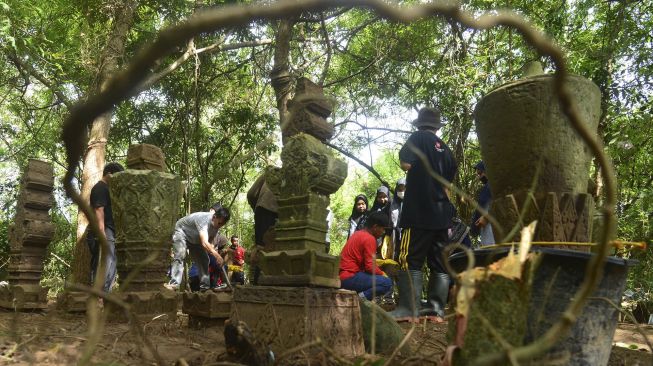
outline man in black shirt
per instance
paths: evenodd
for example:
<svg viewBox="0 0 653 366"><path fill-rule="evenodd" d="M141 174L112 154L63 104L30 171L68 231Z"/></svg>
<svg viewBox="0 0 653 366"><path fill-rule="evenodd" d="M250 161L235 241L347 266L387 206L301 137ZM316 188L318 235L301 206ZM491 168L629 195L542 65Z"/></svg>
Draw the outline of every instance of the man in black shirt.
<svg viewBox="0 0 653 366"><path fill-rule="evenodd" d="M407 172L406 187L401 218L399 224L402 229L402 239L396 255L400 266L398 277L399 298L397 309L390 314L398 320L404 320L423 315L432 315L443 317L448 293L449 279L441 258L441 251L447 243L449 226L451 222L453 206L449 200L445 186L436 177L451 182L456 174L457 165L449 148L436 134L437 130L443 126L439 110L432 108L422 108L418 114L418 118L411 123L419 129L412 134L399 152L401 168ZM420 310L422 286L422 269L425 259L430 271L428 290L428 306Z"/></svg>
<svg viewBox="0 0 653 366"><path fill-rule="evenodd" d="M113 162L105 165L102 179L92 187L90 198L90 205L94 209L100 231L104 232L108 245L108 249L107 253L103 253L106 266L106 271L103 289L108 293L116 275L115 234L115 228L112 213L108 182L112 174L125 170L120 164ZM100 255L100 242L90 228L87 235L87 242L91 255L91 283L94 282Z"/></svg>

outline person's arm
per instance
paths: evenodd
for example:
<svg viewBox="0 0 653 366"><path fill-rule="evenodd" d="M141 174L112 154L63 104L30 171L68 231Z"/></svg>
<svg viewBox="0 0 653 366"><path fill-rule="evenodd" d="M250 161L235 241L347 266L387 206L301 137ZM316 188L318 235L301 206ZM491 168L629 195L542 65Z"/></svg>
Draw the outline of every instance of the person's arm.
<svg viewBox="0 0 653 366"><path fill-rule="evenodd" d="M200 243L201 245L207 253L215 258L217 263L219 266L223 265L223 259L220 255L215 249L208 239L208 232L204 230L202 230L199 235Z"/></svg>
<svg viewBox="0 0 653 366"><path fill-rule="evenodd" d="M400 163L400 168L404 171L409 171L418 158L413 150L417 148L417 139L418 139L416 134L412 134L405 143L400 150L398 155Z"/></svg>
<svg viewBox="0 0 653 366"><path fill-rule="evenodd" d="M101 233L105 233L105 218L104 207L95 207L94 209L99 228Z"/></svg>

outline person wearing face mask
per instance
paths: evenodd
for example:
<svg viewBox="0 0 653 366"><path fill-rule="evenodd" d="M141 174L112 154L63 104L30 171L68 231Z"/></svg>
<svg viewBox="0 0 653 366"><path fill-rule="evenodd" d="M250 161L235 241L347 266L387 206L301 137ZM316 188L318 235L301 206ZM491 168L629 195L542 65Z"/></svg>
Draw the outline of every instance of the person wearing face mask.
<svg viewBox="0 0 653 366"><path fill-rule="evenodd" d="M481 246L490 245L495 244L492 227L487 218L477 209L473 214L471 219L472 229L471 231L472 235L480 235L480 242ZM478 177L483 185L478 195L477 200L478 206L487 212L490 207L492 197L488 180L485 170L485 166L483 161L479 161L474 167Z"/></svg>
<svg viewBox="0 0 653 366"><path fill-rule="evenodd" d="M360 194L355 197L354 204L352 209L352 213L349 218L350 225L348 234L347 239L356 231L361 220L367 212L368 206L368 200L367 196L363 194Z"/></svg>

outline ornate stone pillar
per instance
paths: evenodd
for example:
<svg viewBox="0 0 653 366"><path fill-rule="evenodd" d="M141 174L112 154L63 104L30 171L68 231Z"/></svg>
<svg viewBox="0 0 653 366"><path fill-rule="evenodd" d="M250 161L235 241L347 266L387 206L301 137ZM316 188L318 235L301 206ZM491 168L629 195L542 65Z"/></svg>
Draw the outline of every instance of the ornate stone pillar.
<svg viewBox="0 0 653 366"><path fill-rule="evenodd" d="M501 225L505 236L514 225L522 226L538 219L534 241L579 242L589 242L591 237L591 220L594 203L592 197L587 192L591 154L562 112L553 89L553 75L534 75L497 87L480 100L475 109L476 128L493 196L491 212ZM582 119L591 131L596 130L600 113L600 91L592 81L579 76L567 77L566 85L577 102ZM494 229L496 242L503 240ZM523 213L523 220L519 220L519 212Z"/></svg>
<svg viewBox="0 0 653 366"><path fill-rule="evenodd" d="M48 288L41 287L40 283L46 249L54 235L54 226L51 222L49 211L53 203L53 193L54 181L52 164L46 161L34 159L30 159L23 173L14 222L9 231L10 251L9 276L9 286L0 287L0 307L19 310L38 309L45 309L47 305L47 296Z"/></svg>
<svg viewBox="0 0 653 366"><path fill-rule="evenodd" d="M110 189L113 217L116 228L115 237L119 290L118 295L131 304L133 309L140 315L146 316L167 313L174 320L177 308L177 298L174 292L164 289L163 285L167 280L167 271L169 263L172 233L177 219L182 191L182 186L180 178L172 174L164 172L165 166L163 154L159 148L152 145L143 144L131 146L128 152L126 170L113 175L110 181ZM123 314L121 309L114 309L111 303L108 308L117 315Z"/></svg>
<svg viewBox="0 0 653 366"><path fill-rule="evenodd" d="M260 263L262 272L259 280L260 286L237 286L233 292L234 305L231 309L231 320L246 322L259 339L269 345L274 352L279 352L314 340L318 338L336 352L347 357L364 353L361 319L358 303L359 296L355 292L339 289L339 258L325 253L325 244L327 227L326 220L329 195L333 193L342 185L347 174L347 164L335 157L331 149L322 143L332 137L334 132L333 126L325 120L333 110L330 101L323 95L322 88L304 77L298 80L294 98L289 103L289 121L282 128L284 147L281 154L282 168L268 168L265 181L277 197L279 209L274 251L265 253Z"/></svg>
<svg viewBox="0 0 653 366"><path fill-rule="evenodd" d="M268 170L266 180L272 191L278 196L279 212L279 220L275 229L276 233L275 252L266 253L261 264L262 271L260 283L266 285L320 286L339 288L340 284L338 274L340 258L324 253L327 226L326 221L329 194L334 193L343 183L347 173L347 163L335 158L331 150L316 138L305 133L300 133L289 138L281 154L283 164L282 168L273 168Z"/></svg>

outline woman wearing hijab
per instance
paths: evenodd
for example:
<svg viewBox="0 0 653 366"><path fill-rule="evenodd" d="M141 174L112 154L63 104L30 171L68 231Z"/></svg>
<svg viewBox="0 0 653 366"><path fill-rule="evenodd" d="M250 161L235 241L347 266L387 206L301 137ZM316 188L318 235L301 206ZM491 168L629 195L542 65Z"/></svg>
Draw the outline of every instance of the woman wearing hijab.
<svg viewBox="0 0 653 366"><path fill-rule="evenodd" d="M362 218L366 215L368 207L368 199L365 194L360 194L356 196L354 201L354 205L352 209L352 213L349 218L350 227L348 234L348 239L357 229Z"/></svg>
<svg viewBox="0 0 653 366"><path fill-rule="evenodd" d="M400 178L396 183L393 199L390 206L390 214L391 222L393 230L392 233L392 237L393 249L400 244L401 240L401 229L398 225L402 207L403 203L404 194L406 189L406 178Z"/></svg>

